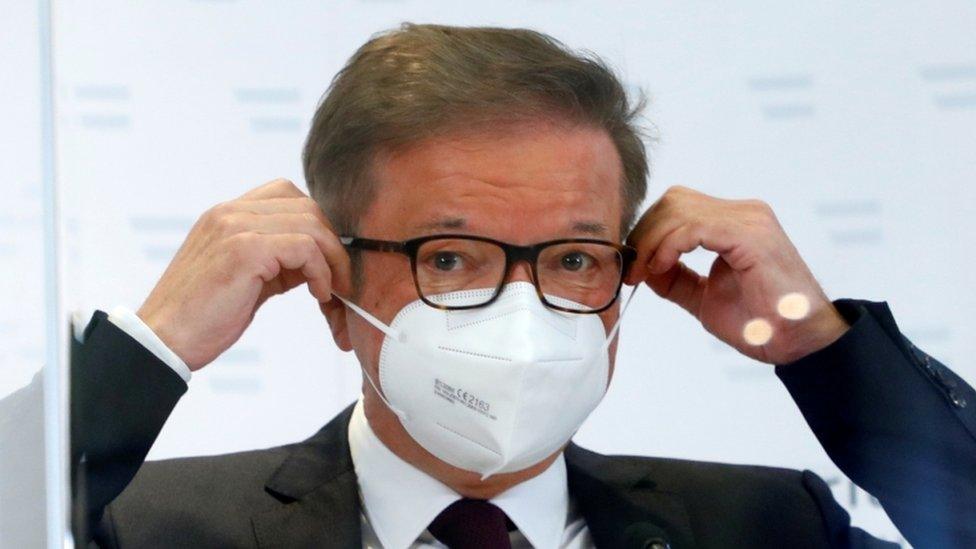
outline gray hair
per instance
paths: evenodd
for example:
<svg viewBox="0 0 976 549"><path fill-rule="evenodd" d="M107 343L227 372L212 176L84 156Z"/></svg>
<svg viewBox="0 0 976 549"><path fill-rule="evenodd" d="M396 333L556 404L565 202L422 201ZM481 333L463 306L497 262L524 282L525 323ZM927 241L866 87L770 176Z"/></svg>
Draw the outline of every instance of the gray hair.
<svg viewBox="0 0 976 549"><path fill-rule="evenodd" d="M373 200L374 188L370 171L373 157L378 152L465 128L539 118L558 118L605 129L618 150L623 167L621 239L632 225L647 188L648 160L637 119L644 104L643 96L632 105L623 86L607 64L593 54L574 52L555 39L533 30L408 24L376 35L359 48L334 78L315 114L303 153L303 167L309 191L340 233L355 234L360 218Z"/></svg>

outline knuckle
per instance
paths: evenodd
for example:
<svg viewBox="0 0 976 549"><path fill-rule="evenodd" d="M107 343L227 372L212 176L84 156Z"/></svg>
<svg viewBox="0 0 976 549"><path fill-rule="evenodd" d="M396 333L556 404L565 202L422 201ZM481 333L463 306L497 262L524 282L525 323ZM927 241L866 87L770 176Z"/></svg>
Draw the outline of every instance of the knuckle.
<svg viewBox="0 0 976 549"><path fill-rule="evenodd" d="M255 236L249 233L239 233L233 235L226 240L226 249L231 259L236 262L242 262L252 255L257 248Z"/></svg>
<svg viewBox="0 0 976 549"><path fill-rule="evenodd" d="M673 233L674 238L683 238L689 236L701 236L705 231L708 226L708 221L700 217L695 217L690 219L686 222L685 226Z"/></svg>
<svg viewBox="0 0 976 549"><path fill-rule="evenodd" d="M273 195L279 197L293 197L304 194L291 180L284 178L277 178L265 184L265 187L271 190Z"/></svg>
<svg viewBox="0 0 976 549"><path fill-rule="evenodd" d="M662 196L660 200L661 209L671 215L683 215L691 206L691 201L695 199L700 193L684 186L676 185L668 188Z"/></svg>
<svg viewBox="0 0 976 549"><path fill-rule="evenodd" d="M776 217L773 208L767 203L761 200L750 200L750 205L760 221L763 225L776 224Z"/></svg>
<svg viewBox="0 0 976 549"><path fill-rule="evenodd" d="M671 197L672 199L676 199L694 194L697 192L687 186L679 185L673 185L668 188L665 194L665 196Z"/></svg>
<svg viewBox="0 0 976 549"><path fill-rule="evenodd" d="M332 224L317 202L313 199L309 197L306 197L301 200L303 200L310 215L312 215L318 223L323 224L331 230Z"/></svg>
<svg viewBox="0 0 976 549"><path fill-rule="evenodd" d="M291 180L285 179L285 186L289 191L297 194L304 195L305 193L293 182Z"/></svg>
<svg viewBox="0 0 976 549"><path fill-rule="evenodd" d="M224 234L234 234L238 232L241 226L241 220L238 214L229 212L225 212L217 216L214 221L214 225L216 230Z"/></svg>
<svg viewBox="0 0 976 549"><path fill-rule="evenodd" d="M281 267L278 262L272 257L265 257L256 262L254 270L259 277L266 281L270 281L281 272Z"/></svg>
<svg viewBox="0 0 976 549"><path fill-rule="evenodd" d="M311 254L313 257L321 253L318 246L317 241L311 235L303 234L298 237L298 243L306 253Z"/></svg>
<svg viewBox="0 0 976 549"><path fill-rule="evenodd" d="M321 224L318 217L314 213L310 212L304 212L300 214L303 222L312 226L313 227L317 227Z"/></svg>
<svg viewBox="0 0 976 549"><path fill-rule="evenodd" d="M229 213L232 207L229 202L222 202L213 206L204 212L204 213L201 217L206 221L210 222L214 221L223 215Z"/></svg>
<svg viewBox="0 0 976 549"><path fill-rule="evenodd" d="M745 202L748 207L754 211L761 213L772 213L772 209L770 205L766 202L762 200L758 199L749 199L745 201Z"/></svg>
<svg viewBox="0 0 976 549"><path fill-rule="evenodd" d="M678 197L681 193L678 186L671 186L662 194L659 201L662 205L666 206L678 199Z"/></svg>

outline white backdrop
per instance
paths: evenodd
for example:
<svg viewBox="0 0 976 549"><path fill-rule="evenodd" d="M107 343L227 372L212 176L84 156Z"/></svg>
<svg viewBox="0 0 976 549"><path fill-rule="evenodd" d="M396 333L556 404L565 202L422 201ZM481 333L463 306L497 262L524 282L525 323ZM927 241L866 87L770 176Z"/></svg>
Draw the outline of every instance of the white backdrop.
<svg viewBox="0 0 976 549"><path fill-rule="evenodd" d="M0 210L0 398L26 383L40 367L44 357L43 337L44 289L43 279L42 216L41 109L38 13L36 2L0 7L0 134L0 164L2 168Z"/></svg>
<svg viewBox="0 0 976 549"><path fill-rule="evenodd" d="M653 100L647 114L662 139L652 152L651 200L675 183L729 198L757 197L768 201L830 296L887 300L910 338L972 382L976 377L973 309L976 301L969 274L976 231L976 5L962 0L936 3L772 3L536 1L482 3L391 1L288 1L64 2L54 5L57 159L68 237L69 304L76 309L139 307L196 218L209 207L280 175L301 183L300 149L317 102L335 72L369 35L405 21L529 26L606 57L632 88L644 88ZM606 400L581 430L576 441L602 451L811 468L826 478L857 523L890 540L900 538L878 507L832 466L770 368L750 361L710 337L693 319L643 288L623 325L617 373ZM151 458L224 452L304 439L358 395L360 377L354 358L336 350L316 304L303 289L268 302L237 346L195 377L151 453ZM40 349L40 258L31 249L39 168L18 171L0 211L3 309L0 313L0 345L4 359L0 391L26 382ZM18 54L11 64L27 81L2 87L4 157L30 163L37 151L35 58L18 40L36 40L25 15L26 26L4 23L5 49ZM712 258L700 253L692 262L703 269Z"/></svg>

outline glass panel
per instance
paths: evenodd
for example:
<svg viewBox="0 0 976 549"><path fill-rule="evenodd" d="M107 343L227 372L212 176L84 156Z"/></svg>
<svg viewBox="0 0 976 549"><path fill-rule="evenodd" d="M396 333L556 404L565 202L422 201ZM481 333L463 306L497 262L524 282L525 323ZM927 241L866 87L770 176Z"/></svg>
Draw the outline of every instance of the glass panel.
<svg viewBox="0 0 976 549"><path fill-rule="evenodd" d="M11 77L0 80L0 164L5 171L0 202L0 389L0 548L41 547L62 547L67 526L67 468L62 466L66 442L64 357L66 353L66 321L61 315L56 238L57 203L53 177L53 137L51 88L49 5L48 1L6 3L0 22L0 64Z"/></svg>

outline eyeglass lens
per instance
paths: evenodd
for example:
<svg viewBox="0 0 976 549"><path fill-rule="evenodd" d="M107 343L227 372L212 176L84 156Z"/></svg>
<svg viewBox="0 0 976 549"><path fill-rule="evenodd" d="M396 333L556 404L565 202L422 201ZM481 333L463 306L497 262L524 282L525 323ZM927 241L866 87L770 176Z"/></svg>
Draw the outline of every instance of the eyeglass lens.
<svg viewBox="0 0 976 549"><path fill-rule="evenodd" d="M539 287L549 303L564 308L582 312L604 308L615 298L621 280L622 260L618 249L604 244L571 242L552 245L542 249L535 264ZM422 296L429 299L441 294L459 291L500 287L505 277L506 258L504 250L494 243L475 240L447 238L426 241L417 250L415 272L418 286ZM489 301L494 296L486 292L483 302Z"/></svg>

